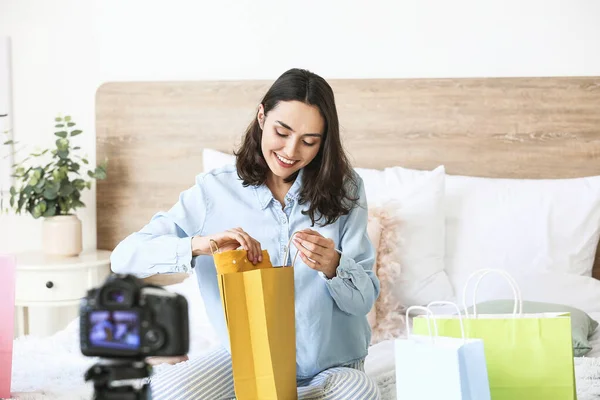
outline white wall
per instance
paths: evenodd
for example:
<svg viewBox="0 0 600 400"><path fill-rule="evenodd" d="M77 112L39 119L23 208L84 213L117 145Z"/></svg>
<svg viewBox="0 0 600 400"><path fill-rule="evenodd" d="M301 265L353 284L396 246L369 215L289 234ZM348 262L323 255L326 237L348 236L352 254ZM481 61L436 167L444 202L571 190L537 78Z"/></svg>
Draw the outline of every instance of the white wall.
<svg viewBox="0 0 600 400"><path fill-rule="evenodd" d="M534 76L600 75L600 2L593 0L528 0L481 1L475 0L386 1L310 0L296 2L276 0L162 1L124 0L0 0L0 34L13 36L13 96L15 139L29 145L52 145L53 117L59 112L72 114L84 131L79 142L94 159L94 97L96 88L103 82L119 80L274 79L286 69L295 66L308 68L327 78ZM40 222L29 217L1 216L0 221L0 251L40 250ZM95 247L95 198L93 190L83 197L89 208L78 212L84 224L84 247Z"/></svg>

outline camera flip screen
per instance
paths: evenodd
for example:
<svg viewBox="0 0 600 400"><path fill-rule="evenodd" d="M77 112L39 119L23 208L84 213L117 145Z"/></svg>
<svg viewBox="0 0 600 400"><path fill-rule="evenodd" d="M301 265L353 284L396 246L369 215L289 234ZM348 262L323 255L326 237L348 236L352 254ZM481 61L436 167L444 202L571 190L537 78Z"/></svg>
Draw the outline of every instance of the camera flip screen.
<svg viewBox="0 0 600 400"><path fill-rule="evenodd" d="M89 332L89 341L91 345L98 348L111 349L115 349L138 350L140 346L140 334L139 317L137 313L133 311L113 310L109 311L104 310L100 311L94 311L89 314L90 329Z"/></svg>

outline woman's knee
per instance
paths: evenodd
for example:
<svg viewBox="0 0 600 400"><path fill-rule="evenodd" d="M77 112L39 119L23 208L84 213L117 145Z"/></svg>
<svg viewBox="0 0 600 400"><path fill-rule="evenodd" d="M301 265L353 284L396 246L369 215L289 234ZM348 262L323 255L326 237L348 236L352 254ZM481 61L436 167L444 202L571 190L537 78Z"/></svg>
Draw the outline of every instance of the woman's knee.
<svg viewBox="0 0 600 400"><path fill-rule="evenodd" d="M340 373L332 374L327 381L325 391L327 400L379 400L380 396L379 389L375 381L362 371L350 369L347 369Z"/></svg>
<svg viewBox="0 0 600 400"><path fill-rule="evenodd" d="M150 386L153 398L159 400L184 399L210 399L226 397L233 393L233 382L231 368L231 361L227 353L216 351L198 359L194 359L160 369L150 380Z"/></svg>

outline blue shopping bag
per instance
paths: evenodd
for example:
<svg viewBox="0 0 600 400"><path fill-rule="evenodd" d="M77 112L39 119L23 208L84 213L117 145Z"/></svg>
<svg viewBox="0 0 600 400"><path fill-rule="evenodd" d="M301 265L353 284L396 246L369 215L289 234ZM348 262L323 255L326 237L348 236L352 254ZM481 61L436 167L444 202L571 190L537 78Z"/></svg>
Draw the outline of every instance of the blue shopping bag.
<svg viewBox="0 0 600 400"><path fill-rule="evenodd" d="M430 306L437 304L450 304L458 308L455 304L447 302L432 302L427 307L415 306L409 307L406 312L406 321L409 321L409 312L416 309L425 310L429 328L429 335L411 335L407 323L407 338L395 340L396 383L397 399L402 400L416 399L423 400L487 400L491 399L483 342L479 339L466 339L463 331L463 338L455 338L438 336L436 321ZM430 330L433 322L434 332Z"/></svg>

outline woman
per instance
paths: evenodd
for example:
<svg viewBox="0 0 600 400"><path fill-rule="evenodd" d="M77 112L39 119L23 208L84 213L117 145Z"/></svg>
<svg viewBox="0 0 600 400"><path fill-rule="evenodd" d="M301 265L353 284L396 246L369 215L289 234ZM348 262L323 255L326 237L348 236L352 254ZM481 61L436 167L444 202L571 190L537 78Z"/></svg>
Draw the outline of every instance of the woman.
<svg viewBox="0 0 600 400"><path fill-rule="evenodd" d="M277 79L261 101L256 118L247 129L242 146L236 154L236 165L199 174L194 186L181 194L178 202L169 212L157 214L140 232L134 233L117 246L111 257L112 271L145 277L159 273L188 272L194 267L210 321L225 342L228 338L209 241L214 239L222 251L244 247L253 263L261 261L261 248L267 248L273 265L289 265L291 259L283 260L289 238L296 231L294 243L301 259L295 265L296 342L298 394L300 399L379 399L378 387L364 372L363 366L371 336L366 317L379 293L379 282L373 272L374 250L367 235L367 208L362 180L353 171L342 148L333 91L324 79L308 71L293 68ZM221 349L201 358L180 363L156 374L151 382L154 399L217 399L234 397L230 355L226 349Z"/></svg>

